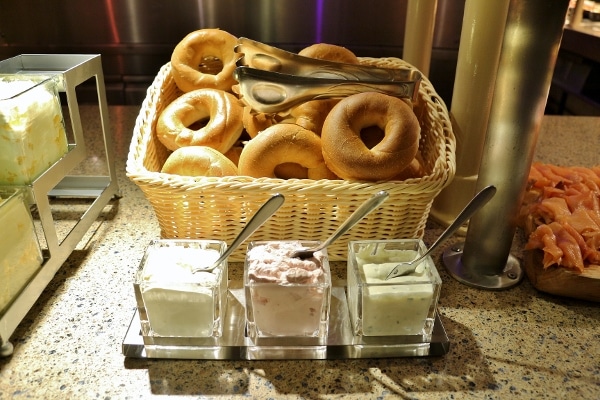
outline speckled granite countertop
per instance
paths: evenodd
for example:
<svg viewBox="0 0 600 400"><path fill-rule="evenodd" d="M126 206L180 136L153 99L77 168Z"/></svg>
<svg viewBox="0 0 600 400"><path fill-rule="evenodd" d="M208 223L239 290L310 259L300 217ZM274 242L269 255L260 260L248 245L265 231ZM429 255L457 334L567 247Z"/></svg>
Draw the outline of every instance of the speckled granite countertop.
<svg viewBox="0 0 600 400"><path fill-rule="evenodd" d="M442 249L434 255L443 281L439 312L451 343L450 352L442 357L324 361L196 361L128 359L121 354L121 345L134 311L133 276L147 243L159 235L159 228L152 210L140 190L125 177L125 164L132 130L138 111L138 107L111 107L110 113L119 183L123 196L118 202L112 203L63 266L12 336L14 355L0 360L0 399L16 398L133 399L164 395L188 396L195 398L379 398L396 397L409 399L494 398L600 399L600 308L598 304L551 296L536 291L526 279L516 288L499 292L482 291L462 285L450 277L439 260ZM591 165L600 163L600 117L547 117L543 120L536 159L549 163ZM100 148L97 112L93 107L82 107L82 117L86 131L94 133L88 143L92 153ZM430 222L424 240L429 244L441 232L441 228Z"/></svg>

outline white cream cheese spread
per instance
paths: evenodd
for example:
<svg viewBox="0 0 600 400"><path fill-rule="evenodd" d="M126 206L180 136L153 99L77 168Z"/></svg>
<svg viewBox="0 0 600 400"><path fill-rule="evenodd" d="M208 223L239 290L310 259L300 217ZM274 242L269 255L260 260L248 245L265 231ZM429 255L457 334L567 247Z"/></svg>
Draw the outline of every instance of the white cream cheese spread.
<svg viewBox="0 0 600 400"><path fill-rule="evenodd" d="M213 335L215 316L215 294L219 289L220 270L209 272L204 271L193 273L192 269L200 263L207 263L212 264L220 255L218 250L186 247L166 246L151 249L146 260L140 284L145 307L150 325L155 334L161 336L205 337Z"/></svg>

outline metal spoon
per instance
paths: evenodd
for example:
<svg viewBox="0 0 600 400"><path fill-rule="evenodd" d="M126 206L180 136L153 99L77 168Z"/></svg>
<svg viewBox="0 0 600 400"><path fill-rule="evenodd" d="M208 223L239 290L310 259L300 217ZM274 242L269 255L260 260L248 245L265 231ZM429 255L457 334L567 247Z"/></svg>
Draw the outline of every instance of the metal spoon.
<svg viewBox="0 0 600 400"><path fill-rule="evenodd" d="M194 273L202 271L209 272L215 268L223 261L247 238L268 220L281 206L285 200L284 196L280 194L275 194L261 206L261 208L254 214L231 244L226 250L214 263L207 265L200 265L194 268L192 272Z"/></svg>
<svg viewBox="0 0 600 400"><path fill-rule="evenodd" d="M426 252L412 261L398 263L387 276L385 280L409 274L414 272L420 261L429 255L442 243L447 239L473 215L478 210L490 200L496 194L496 187L489 185L476 194L473 198L459 214L452 223L429 248Z"/></svg>
<svg viewBox="0 0 600 400"><path fill-rule="evenodd" d="M380 191L367 200L357 209L352 213L348 219L341 224L338 228L328 239L317 246L312 248L297 250L290 256L305 259L312 257L314 253L327 247L349 230L368 214L382 204L386 200L389 195L386 191Z"/></svg>

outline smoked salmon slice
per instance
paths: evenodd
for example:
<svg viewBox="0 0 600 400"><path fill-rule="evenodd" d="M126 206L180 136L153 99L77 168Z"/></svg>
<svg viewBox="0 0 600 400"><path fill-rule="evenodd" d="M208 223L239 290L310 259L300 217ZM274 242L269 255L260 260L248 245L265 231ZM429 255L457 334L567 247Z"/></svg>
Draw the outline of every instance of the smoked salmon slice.
<svg viewBox="0 0 600 400"><path fill-rule="evenodd" d="M525 249L540 249L544 252L543 263L544 269L554 265L564 267L576 272L583 272L586 266L600 264L600 166L589 168L579 166L569 167L538 163L534 163L531 168L527 187L520 213L520 225L530 232Z"/></svg>

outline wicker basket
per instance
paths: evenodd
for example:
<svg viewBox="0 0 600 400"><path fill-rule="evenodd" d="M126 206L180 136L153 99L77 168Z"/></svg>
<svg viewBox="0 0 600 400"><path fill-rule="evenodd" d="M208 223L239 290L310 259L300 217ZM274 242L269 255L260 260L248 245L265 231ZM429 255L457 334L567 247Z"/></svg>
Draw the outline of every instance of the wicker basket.
<svg viewBox="0 0 600 400"><path fill-rule="evenodd" d="M335 180L280 179L239 177L186 177L159 172L170 151L159 142L155 134L155 126L162 109L181 94L170 75L171 66L169 62L162 67L148 91L136 121L126 167L127 176L141 188L150 202L157 216L163 238L203 238L218 239L230 243L257 209L273 194L280 193L285 196L285 203L270 220L247 240L299 239L304 240L324 240L364 201L380 190L388 191L390 198L327 249L331 261L347 260L347 241L365 239L422 238L433 199L449 182L455 174L455 139L446 107L426 78L422 79L415 108L422 130L420 144L426 174L423 178L378 183ZM361 63L389 68L412 67L398 58L361 58ZM229 259L234 262L243 261L246 247L242 245Z"/></svg>

